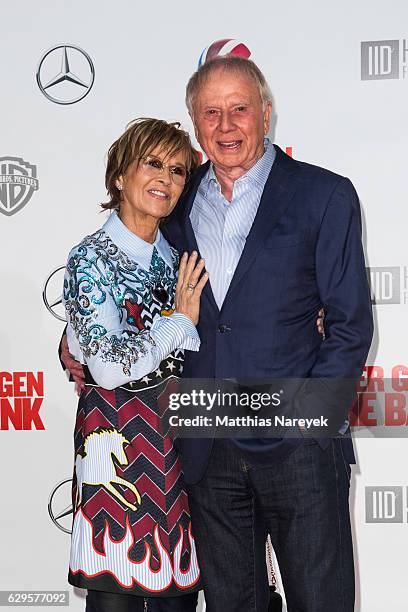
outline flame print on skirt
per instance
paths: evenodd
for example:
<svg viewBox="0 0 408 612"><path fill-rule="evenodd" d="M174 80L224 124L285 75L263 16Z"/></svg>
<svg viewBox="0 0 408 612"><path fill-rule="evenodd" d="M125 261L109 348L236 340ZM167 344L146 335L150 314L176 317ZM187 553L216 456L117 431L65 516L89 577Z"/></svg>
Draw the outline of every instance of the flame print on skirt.
<svg viewBox="0 0 408 612"><path fill-rule="evenodd" d="M106 572L112 575L122 587L131 588L135 583L146 590L152 592L160 592L165 590L174 582L179 588L184 589L192 587L198 580L200 575L196 553L195 542L191 532L191 523L188 532L191 553L189 566L187 570L182 570L180 565L183 540L183 530L180 525L180 537L174 550L173 560L161 543L158 525L154 530L154 540L160 559L160 565L158 570L153 570L150 563L152 554L149 544L145 543L145 556L141 561L137 562L130 559L127 552L133 547L135 539L127 518L125 536L119 541L112 540L108 524L106 524L103 537L104 547L104 554L95 549L93 542L93 528L90 521L79 508L75 517L73 526L70 565L70 569L73 574L80 572L91 578Z"/></svg>

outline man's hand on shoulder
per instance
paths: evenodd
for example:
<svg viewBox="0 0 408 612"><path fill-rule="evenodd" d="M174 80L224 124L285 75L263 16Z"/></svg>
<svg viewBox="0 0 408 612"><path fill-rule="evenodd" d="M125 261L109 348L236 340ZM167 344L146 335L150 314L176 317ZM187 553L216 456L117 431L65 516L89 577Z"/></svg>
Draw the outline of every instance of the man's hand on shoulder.
<svg viewBox="0 0 408 612"><path fill-rule="evenodd" d="M61 341L61 349L60 358L65 367L67 372L71 375L73 379L76 384L76 390L79 395L85 388L85 377L84 373L83 368L80 362L75 359L71 354L69 350L67 338L66 334L64 334Z"/></svg>

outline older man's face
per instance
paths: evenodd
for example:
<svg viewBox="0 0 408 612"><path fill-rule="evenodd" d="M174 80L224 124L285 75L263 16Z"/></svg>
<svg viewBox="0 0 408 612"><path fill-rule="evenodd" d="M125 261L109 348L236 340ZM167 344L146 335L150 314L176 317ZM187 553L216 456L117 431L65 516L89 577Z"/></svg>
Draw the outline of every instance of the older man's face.
<svg viewBox="0 0 408 612"><path fill-rule="evenodd" d="M250 169L263 154L264 150L263 141L265 135L268 131L271 108L271 104L267 103L265 109L262 102L259 91L255 83L247 76L219 69L211 74L197 95L194 106L194 114L193 118L197 139L208 157L219 169L239 175Z"/></svg>

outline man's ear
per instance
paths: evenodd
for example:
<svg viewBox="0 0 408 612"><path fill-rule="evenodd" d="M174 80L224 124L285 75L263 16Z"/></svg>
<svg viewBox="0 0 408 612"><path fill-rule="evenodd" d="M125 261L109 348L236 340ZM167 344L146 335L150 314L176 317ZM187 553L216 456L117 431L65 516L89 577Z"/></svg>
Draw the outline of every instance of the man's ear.
<svg viewBox="0 0 408 612"><path fill-rule="evenodd" d="M198 134L198 129L195 121L194 120L194 116L190 114L190 117L193 125L195 137L197 141L199 141Z"/></svg>

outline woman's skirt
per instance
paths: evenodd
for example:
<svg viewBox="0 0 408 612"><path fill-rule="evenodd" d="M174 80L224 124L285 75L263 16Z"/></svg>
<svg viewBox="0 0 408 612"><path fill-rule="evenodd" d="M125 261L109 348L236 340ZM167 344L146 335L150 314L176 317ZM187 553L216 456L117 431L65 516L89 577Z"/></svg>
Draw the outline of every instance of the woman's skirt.
<svg viewBox="0 0 408 612"><path fill-rule="evenodd" d="M75 429L75 466L73 482L73 496L74 514L69 575L69 582L77 587L151 597L158 596L175 596L198 590L200 577L190 519L188 503L180 461L167 428L165 415L168 408L168 384L155 384L154 374L139 381L110 391L91 384L80 396Z"/></svg>

